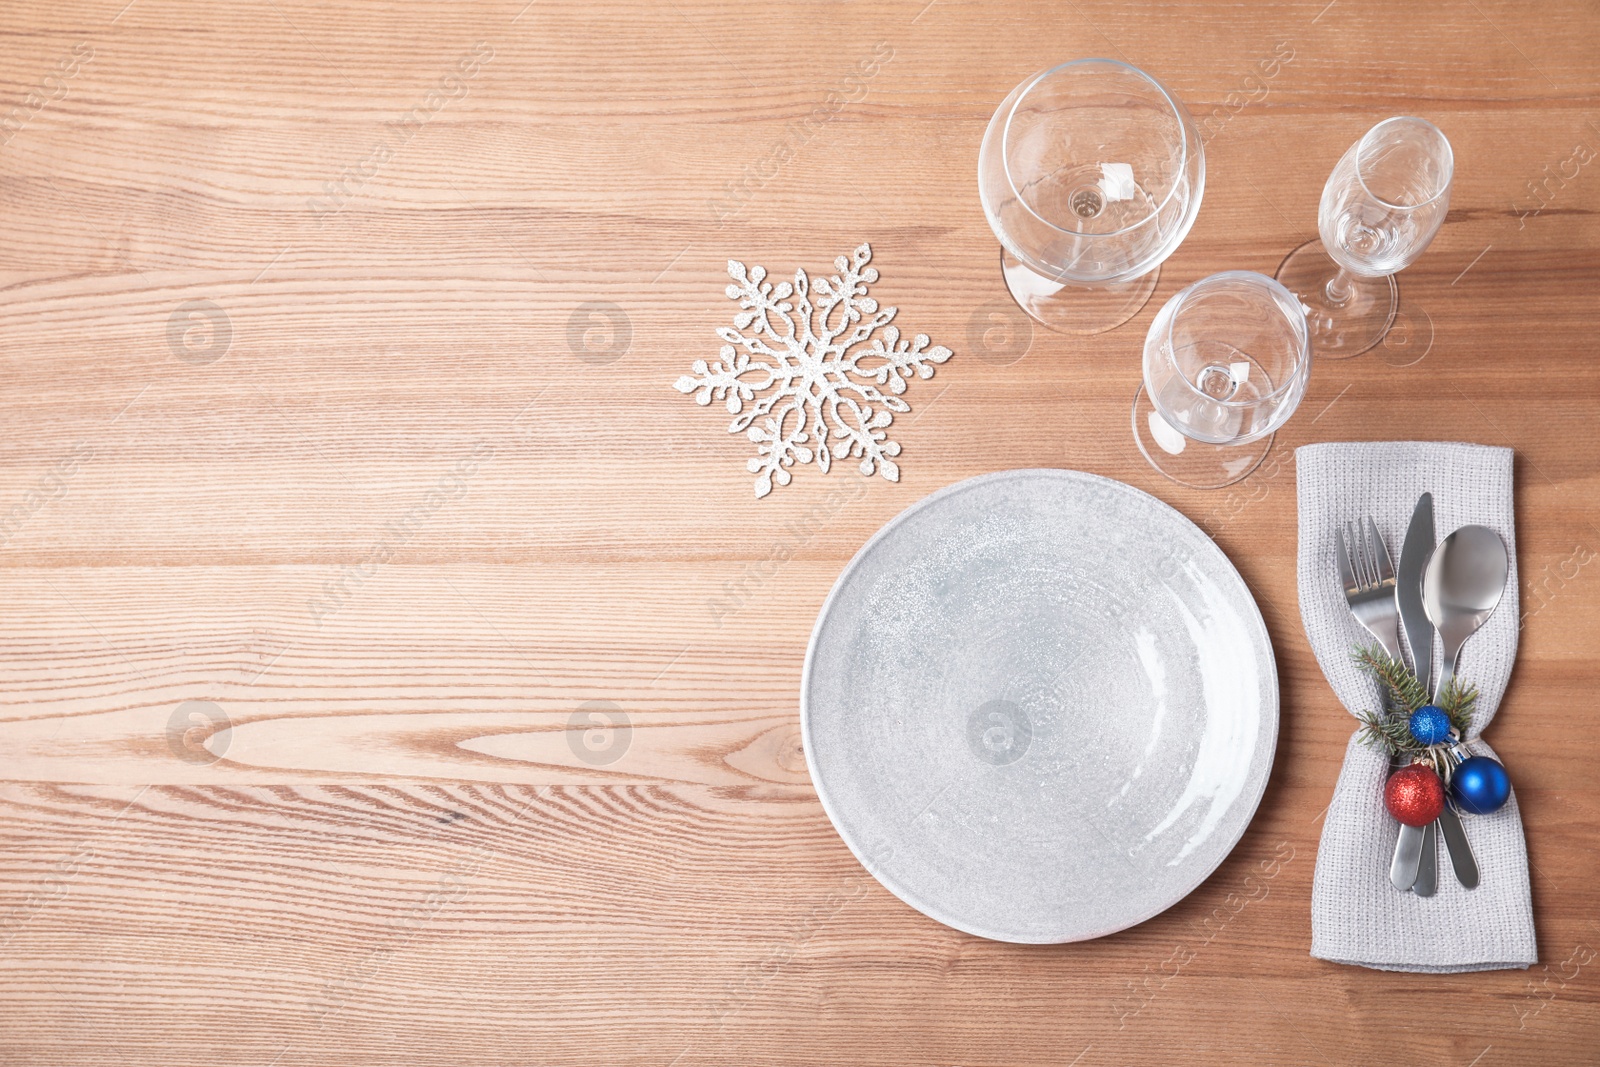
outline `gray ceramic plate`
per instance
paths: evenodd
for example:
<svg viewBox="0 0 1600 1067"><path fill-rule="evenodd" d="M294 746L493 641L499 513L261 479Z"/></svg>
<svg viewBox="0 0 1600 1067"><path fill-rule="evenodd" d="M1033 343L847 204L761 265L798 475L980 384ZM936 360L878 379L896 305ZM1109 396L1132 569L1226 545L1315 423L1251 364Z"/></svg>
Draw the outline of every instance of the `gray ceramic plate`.
<svg viewBox="0 0 1600 1067"><path fill-rule="evenodd" d="M840 834L873 875L902 900L942 923L986 938L1025 943L1067 942L1102 936L1146 920L1184 898L1212 872L1242 836L1265 789L1278 731L1278 687L1272 650L1259 610L1237 571L1209 538L1181 514L1140 490L1098 476L1062 470L1019 470L974 478L939 491L900 514L865 545L840 576L818 619L805 662L801 706L805 753L821 801Z"/></svg>

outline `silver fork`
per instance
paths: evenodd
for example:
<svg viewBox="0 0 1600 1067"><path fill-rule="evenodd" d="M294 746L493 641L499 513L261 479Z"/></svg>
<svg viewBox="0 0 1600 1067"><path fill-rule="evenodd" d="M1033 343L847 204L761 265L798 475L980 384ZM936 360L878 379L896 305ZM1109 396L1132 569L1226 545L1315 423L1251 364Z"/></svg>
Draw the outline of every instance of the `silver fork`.
<svg viewBox="0 0 1600 1067"><path fill-rule="evenodd" d="M1371 518L1366 517L1364 536L1349 523L1336 532L1336 553L1340 579L1348 607L1356 618L1393 659L1403 662L1399 639L1399 612L1395 592L1396 581L1390 555ZM1428 845L1432 844L1423 828L1401 825L1391 866L1391 881L1399 890L1410 890L1417 885L1419 870L1424 864ZM1424 879L1424 895L1432 895L1431 879ZM1389 774L1398 769L1398 760L1390 757ZM1386 711L1394 712L1385 696Z"/></svg>
<svg viewBox="0 0 1600 1067"><path fill-rule="evenodd" d="M1351 612L1392 658L1399 660L1401 656L1399 637L1399 614L1395 593L1396 582L1390 555L1369 516L1365 521L1365 538L1349 523L1338 533L1337 560L1345 598Z"/></svg>

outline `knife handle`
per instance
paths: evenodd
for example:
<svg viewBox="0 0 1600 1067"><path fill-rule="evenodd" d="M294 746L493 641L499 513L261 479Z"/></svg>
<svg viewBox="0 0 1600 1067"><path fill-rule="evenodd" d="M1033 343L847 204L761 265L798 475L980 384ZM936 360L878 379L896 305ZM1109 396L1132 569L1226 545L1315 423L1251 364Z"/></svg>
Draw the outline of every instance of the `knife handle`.
<svg viewBox="0 0 1600 1067"><path fill-rule="evenodd" d="M1437 889L1437 820L1423 828L1422 848L1417 875L1412 891L1419 897L1432 897Z"/></svg>

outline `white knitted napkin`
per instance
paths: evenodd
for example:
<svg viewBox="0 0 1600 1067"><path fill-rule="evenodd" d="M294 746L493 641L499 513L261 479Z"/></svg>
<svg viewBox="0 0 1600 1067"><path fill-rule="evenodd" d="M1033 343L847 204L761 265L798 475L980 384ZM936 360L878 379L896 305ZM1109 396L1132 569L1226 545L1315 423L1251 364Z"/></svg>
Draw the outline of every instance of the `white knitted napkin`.
<svg viewBox="0 0 1600 1067"><path fill-rule="evenodd" d="M1383 807L1381 789L1388 765L1384 751L1352 737L1325 821L1315 869L1312 899L1312 957L1388 971L1452 972L1526 967L1538 961L1525 845L1516 796L1494 815L1461 817L1481 872L1479 887L1468 892L1456 880L1441 838L1439 842L1437 894L1428 899L1394 889L1388 875L1399 826ZM1395 562L1419 494L1431 491L1438 538L1468 523L1488 526L1503 537L1512 560L1507 590L1494 615L1464 646L1457 666L1460 679L1480 687L1469 735L1475 753L1494 754L1477 735L1491 722L1508 682L1517 646L1519 613L1510 449L1455 443L1315 443L1296 450L1299 518L1298 583L1302 619L1313 651L1335 695L1352 714L1381 707L1378 686L1351 662L1352 646L1373 642L1348 611L1337 576L1334 533L1339 524L1372 518Z"/></svg>

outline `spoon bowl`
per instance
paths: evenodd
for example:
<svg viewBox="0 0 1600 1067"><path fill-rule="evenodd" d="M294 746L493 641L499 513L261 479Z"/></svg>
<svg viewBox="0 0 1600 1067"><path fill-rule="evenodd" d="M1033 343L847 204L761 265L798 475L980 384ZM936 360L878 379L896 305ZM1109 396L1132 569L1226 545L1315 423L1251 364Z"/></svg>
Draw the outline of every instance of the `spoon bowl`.
<svg viewBox="0 0 1600 1067"><path fill-rule="evenodd" d="M1425 613L1440 635L1444 666L1435 693L1435 699L1439 699L1455 675L1458 656L1465 641L1487 621L1502 599L1509 577L1509 557L1504 541L1495 531L1481 525L1468 525L1455 530L1440 543L1429 560L1423 577L1422 596Z"/></svg>

